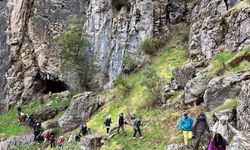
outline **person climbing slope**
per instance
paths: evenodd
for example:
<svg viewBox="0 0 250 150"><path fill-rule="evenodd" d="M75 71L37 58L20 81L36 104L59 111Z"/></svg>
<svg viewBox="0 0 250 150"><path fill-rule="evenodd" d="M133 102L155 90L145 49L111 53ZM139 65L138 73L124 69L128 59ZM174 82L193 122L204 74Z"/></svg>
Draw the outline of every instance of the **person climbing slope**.
<svg viewBox="0 0 250 150"><path fill-rule="evenodd" d="M121 129L122 129L123 132L125 132L124 127L125 121L124 120L124 116L122 112L118 117L118 131L117 131L119 135L120 128Z"/></svg>
<svg viewBox="0 0 250 150"><path fill-rule="evenodd" d="M112 121L111 119L111 115L110 115L105 119L104 124L105 129L106 127L107 134L109 134Z"/></svg>
<svg viewBox="0 0 250 150"><path fill-rule="evenodd" d="M227 116L223 115L223 117L222 115L217 123L214 123L216 124L212 127L214 128L212 129L214 133L217 133L221 134L222 137L228 142L229 133L230 131L236 134L240 132L234 128L227 122L228 118Z"/></svg>
<svg viewBox="0 0 250 150"><path fill-rule="evenodd" d="M193 121L192 117L189 117L187 112L184 112L182 117L180 118L179 127L180 130L183 131L184 141L185 146L188 147L188 144L189 140L193 139L192 138L192 129Z"/></svg>
<svg viewBox="0 0 250 150"><path fill-rule="evenodd" d="M60 148L64 143L65 139L64 140L64 136L60 136L57 141L57 142Z"/></svg>
<svg viewBox="0 0 250 150"><path fill-rule="evenodd" d="M227 141L220 135L222 134L216 133L212 139L211 140L209 144L209 146L208 150L226 150L226 146L228 145Z"/></svg>
<svg viewBox="0 0 250 150"><path fill-rule="evenodd" d="M82 124L80 126L80 135L84 136L88 134L89 132L88 128L86 124L86 123Z"/></svg>
<svg viewBox="0 0 250 150"><path fill-rule="evenodd" d="M138 117L135 121L133 126L134 130L134 133L133 138L136 139L136 138L137 132L142 140L142 138L143 138L140 127L142 126L141 119L141 117Z"/></svg>
<svg viewBox="0 0 250 150"><path fill-rule="evenodd" d="M196 150L198 150L199 146L200 143L202 139L204 139L206 135L205 136L206 132L210 133L209 127L206 116L204 112L201 112L195 121L193 125L193 136L195 137L194 148Z"/></svg>
<svg viewBox="0 0 250 150"><path fill-rule="evenodd" d="M49 132L50 145L51 149L52 147L56 147L55 138L55 134L54 130L51 129Z"/></svg>

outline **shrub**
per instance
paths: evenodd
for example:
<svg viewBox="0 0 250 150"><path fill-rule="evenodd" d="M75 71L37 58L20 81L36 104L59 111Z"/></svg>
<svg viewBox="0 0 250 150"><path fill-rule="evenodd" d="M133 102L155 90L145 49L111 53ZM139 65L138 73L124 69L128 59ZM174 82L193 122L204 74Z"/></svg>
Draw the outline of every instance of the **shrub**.
<svg viewBox="0 0 250 150"><path fill-rule="evenodd" d="M90 58L90 56L86 57L83 56L85 52L85 48L88 46L88 42L82 37L84 37L83 30L82 25L83 27L83 19L79 17L75 17L70 20L70 21L66 31L60 36L57 43L58 48L58 52L60 57L62 69L63 72L66 72L70 70L72 72L76 72L79 78L80 83L83 88L86 88L88 82L91 78L95 69L93 62Z"/></svg>
<svg viewBox="0 0 250 150"><path fill-rule="evenodd" d="M119 89L125 94L129 94L131 88L130 87L128 83L123 77L119 75L119 77L118 75L115 81L116 84L118 88Z"/></svg>
<svg viewBox="0 0 250 150"><path fill-rule="evenodd" d="M149 99L146 103L146 106L149 108L156 106L160 103L159 97L160 95L161 84L160 79L156 72L156 70L151 66L147 66L142 73L142 77L140 81L141 86L143 86L147 89L145 90L150 93L149 95Z"/></svg>
<svg viewBox="0 0 250 150"><path fill-rule="evenodd" d="M142 44L142 50L143 50L145 54L151 55L155 55L157 51L158 51L165 46L166 43L164 39L162 38L153 38L149 39L145 39Z"/></svg>
<svg viewBox="0 0 250 150"><path fill-rule="evenodd" d="M135 56L131 55L129 55L129 54L125 56L123 60L123 64L125 72L128 71L134 70L138 65L137 61L136 60Z"/></svg>

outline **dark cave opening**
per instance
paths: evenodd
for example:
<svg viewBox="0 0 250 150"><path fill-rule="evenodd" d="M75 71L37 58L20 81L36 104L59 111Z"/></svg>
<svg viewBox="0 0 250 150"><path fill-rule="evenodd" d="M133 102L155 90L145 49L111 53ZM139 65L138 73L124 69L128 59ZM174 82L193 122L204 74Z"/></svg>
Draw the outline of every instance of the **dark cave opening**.
<svg viewBox="0 0 250 150"><path fill-rule="evenodd" d="M49 92L54 93L58 93L68 90L68 87L65 82L64 82L60 80L56 77L53 76L53 75L41 72L39 74L39 79L41 83L42 87L42 93L44 94L48 94Z"/></svg>
<svg viewBox="0 0 250 150"><path fill-rule="evenodd" d="M45 85L46 89L45 87L44 94L46 94L50 92L55 93L59 93L67 90L68 89L66 84L63 82L59 80L47 80L43 81Z"/></svg>

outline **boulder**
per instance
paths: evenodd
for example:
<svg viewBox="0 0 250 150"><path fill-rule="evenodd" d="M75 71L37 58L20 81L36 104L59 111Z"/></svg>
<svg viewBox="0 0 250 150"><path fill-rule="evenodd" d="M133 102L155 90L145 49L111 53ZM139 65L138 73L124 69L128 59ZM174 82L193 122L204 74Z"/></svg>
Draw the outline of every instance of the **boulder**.
<svg viewBox="0 0 250 150"><path fill-rule="evenodd" d="M235 124L237 120L236 112L235 108L230 108L228 109L223 110L216 112L215 113L216 116L219 120L220 118L220 117L224 115L227 116L228 116L228 122L231 124Z"/></svg>
<svg viewBox="0 0 250 150"><path fill-rule="evenodd" d="M241 134L236 134L230 144L228 150L249 150L250 148L250 132L243 131L241 132L239 133Z"/></svg>
<svg viewBox="0 0 250 150"><path fill-rule="evenodd" d="M176 24L182 22L184 19L186 10L187 10L185 1L179 0L169 0L169 3L167 9L168 7L169 16L168 16L170 20L171 23Z"/></svg>
<svg viewBox="0 0 250 150"><path fill-rule="evenodd" d="M44 130L52 129L55 128L59 126L58 122L58 118L53 119L49 120L48 120L42 123L41 126Z"/></svg>
<svg viewBox="0 0 250 150"><path fill-rule="evenodd" d="M91 117L92 114L96 112L99 106L99 102L97 97L96 96L93 92L86 92L77 95L73 97L72 102L70 106L67 110L63 115L63 116L59 118L59 125L62 129L64 131L68 131L73 129L79 126L81 122L84 122Z"/></svg>
<svg viewBox="0 0 250 150"><path fill-rule="evenodd" d="M19 136L12 137L2 142L0 142L0 150L9 150L15 148L17 146L21 145L28 144L32 143L34 138L32 133L30 132L31 133L27 133L23 135Z"/></svg>
<svg viewBox="0 0 250 150"><path fill-rule="evenodd" d="M171 145L167 145L165 149L166 150L188 150L186 149L184 144L169 144Z"/></svg>
<svg viewBox="0 0 250 150"><path fill-rule="evenodd" d="M237 106L237 120L238 118L237 124L239 129L244 130L250 130L250 107L249 109L250 103L250 81L246 81L248 82L244 82L240 95L239 102Z"/></svg>
<svg viewBox="0 0 250 150"><path fill-rule="evenodd" d="M79 144L81 149L84 150L95 150L99 148L100 146L101 148L102 142L101 144L102 139L101 135L100 135L96 133L95 134L91 134L83 137L80 142Z"/></svg>
<svg viewBox="0 0 250 150"><path fill-rule="evenodd" d="M57 96L63 98L69 98L71 94L69 91L63 91L65 92L57 93L52 94L52 96Z"/></svg>
<svg viewBox="0 0 250 150"><path fill-rule="evenodd" d="M172 70L173 77L172 84L172 88L177 90L178 89L183 89L185 87L189 80L191 80L195 75L195 69L194 65L190 63L191 64L187 64L181 67L177 67Z"/></svg>
<svg viewBox="0 0 250 150"><path fill-rule="evenodd" d="M44 107L38 110L38 111L33 113L34 117L35 118L41 121L45 121L53 118L58 114L58 109L51 107Z"/></svg>
<svg viewBox="0 0 250 150"><path fill-rule="evenodd" d="M215 78L210 81L204 95L204 101L206 105L210 110L215 108L221 105L228 99L234 98L239 95L242 85L242 81L250 79L250 72L248 71L249 72L233 73L231 74L218 77Z"/></svg>
<svg viewBox="0 0 250 150"><path fill-rule="evenodd" d="M170 85L168 84L164 86L163 85L163 89L162 87L160 94L161 94L161 102L162 104L166 104L167 99L170 98L171 94L170 95L171 90L172 90Z"/></svg>
<svg viewBox="0 0 250 150"><path fill-rule="evenodd" d="M201 74L189 81L185 87L185 104L191 103L192 102L199 101L203 100L203 95L211 78L207 75L205 74Z"/></svg>

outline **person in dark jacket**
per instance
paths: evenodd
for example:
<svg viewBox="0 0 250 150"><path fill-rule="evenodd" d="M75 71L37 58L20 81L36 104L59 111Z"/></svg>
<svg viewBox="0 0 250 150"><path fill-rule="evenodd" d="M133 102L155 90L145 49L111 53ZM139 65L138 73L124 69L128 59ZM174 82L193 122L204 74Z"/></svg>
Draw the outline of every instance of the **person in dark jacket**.
<svg viewBox="0 0 250 150"><path fill-rule="evenodd" d="M142 123L141 125L141 119L139 116L135 121L133 126L134 130L134 134L133 137L135 140L137 133L138 133L141 139L142 138L143 138L140 127L141 127Z"/></svg>
<svg viewBox="0 0 250 150"><path fill-rule="evenodd" d="M123 113L121 113L118 118L118 135L121 128L123 132L125 132L124 128L125 120L124 122L124 117Z"/></svg>
<svg viewBox="0 0 250 150"><path fill-rule="evenodd" d="M201 139L204 137L206 132L209 132L210 133L209 125L208 124L205 113L203 112L201 112L194 123L193 128L193 135L195 138L194 149L197 150L198 150Z"/></svg>
<svg viewBox="0 0 250 150"><path fill-rule="evenodd" d="M55 134L56 133L52 130L51 129L49 133L50 145L51 149L52 147L56 147Z"/></svg>
<svg viewBox="0 0 250 150"><path fill-rule="evenodd" d="M105 129L106 127L107 134L109 134L111 126L112 120L111 119L111 115L110 115L105 119L104 124Z"/></svg>
<svg viewBox="0 0 250 150"><path fill-rule="evenodd" d="M86 123L82 124L80 126L80 135L84 136L88 134L89 132L88 128L86 124Z"/></svg>

